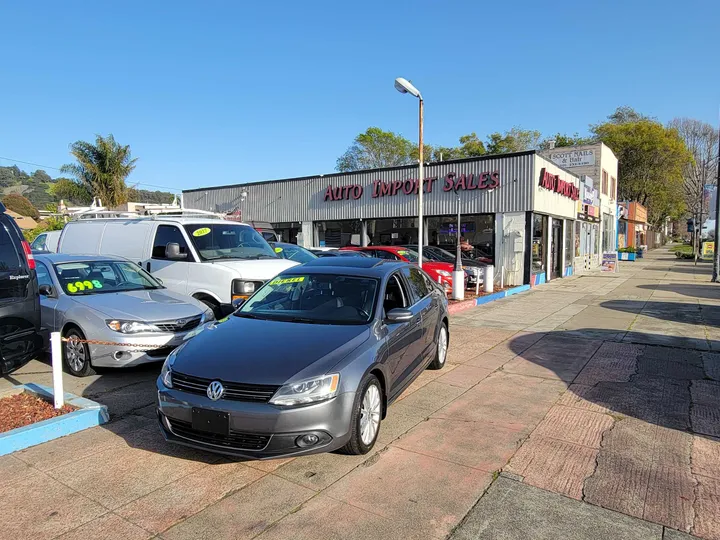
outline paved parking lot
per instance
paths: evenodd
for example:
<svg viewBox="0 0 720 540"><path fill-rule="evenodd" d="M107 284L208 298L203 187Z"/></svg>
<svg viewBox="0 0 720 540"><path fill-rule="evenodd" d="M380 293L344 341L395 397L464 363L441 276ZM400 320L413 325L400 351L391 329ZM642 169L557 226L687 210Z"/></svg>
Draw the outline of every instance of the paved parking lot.
<svg viewBox="0 0 720 540"><path fill-rule="evenodd" d="M448 365L441 371L426 371L390 409L373 453L361 457L327 454L287 460L240 462L165 444L155 424L153 405L158 366L119 372L105 372L88 379L65 378L67 389L109 405L111 423L1 458L0 538L19 538L194 539L255 538L515 538L596 537L601 530L610 538L682 538L675 528L708 539L720 539L720 352L720 302L720 290L708 283L707 265L697 268L658 250L646 260L624 265L617 275L594 274L550 283L535 290L459 314L452 319ZM20 382L50 383L49 366L35 361L11 377ZM502 508L515 508L517 520L508 520ZM562 507L549 523L544 509ZM530 536L522 523L534 524Z"/></svg>

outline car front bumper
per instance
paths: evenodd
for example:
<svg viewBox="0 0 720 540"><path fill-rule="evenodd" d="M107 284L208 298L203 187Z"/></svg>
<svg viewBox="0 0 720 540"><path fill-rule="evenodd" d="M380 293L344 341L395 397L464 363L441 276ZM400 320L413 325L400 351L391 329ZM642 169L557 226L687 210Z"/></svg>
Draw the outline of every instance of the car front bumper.
<svg viewBox="0 0 720 540"><path fill-rule="evenodd" d="M201 326L187 332L177 333L159 333L139 335L125 334L107 331L100 336L92 335L92 340L114 343L119 345L89 344L93 367L128 367L153 362L163 361L171 351L193 336L202 331L203 327Z"/></svg>
<svg viewBox="0 0 720 540"><path fill-rule="evenodd" d="M158 378L158 418L163 434L168 441L213 452L254 460L303 455L333 451L345 445L350 436L350 424L355 396L354 392L340 394L334 398L324 402L300 407L286 408L263 403L223 400L213 401L204 395L190 393L168 388ZM216 435L192 428L193 408L223 412L229 414L229 435ZM318 437L318 442L312 446L302 447L297 444L298 437L311 433Z"/></svg>

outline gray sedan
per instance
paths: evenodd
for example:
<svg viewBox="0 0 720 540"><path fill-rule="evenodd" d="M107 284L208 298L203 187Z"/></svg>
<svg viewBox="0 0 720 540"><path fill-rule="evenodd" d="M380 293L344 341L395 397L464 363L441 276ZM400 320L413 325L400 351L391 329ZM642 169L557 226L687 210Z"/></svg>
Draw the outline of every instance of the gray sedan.
<svg viewBox="0 0 720 540"><path fill-rule="evenodd" d="M372 449L389 406L426 368L437 369L444 367L449 339L447 301L443 290L419 268L406 263L367 258L321 258L283 272L263 286L232 315L207 328L168 356L157 382L159 423L166 438L172 442L252 459L307 454L341 449L346 453L363 454Z"/></svg>
<svg viewBox="0 0 720 540"><path fill-rule="evenodd" d="M63 358L66 369L75 376L86 376L94 373L93 367L122 367L150 362L163 361L171 351L214 319L212 310L195 299L168 291L160 282L135 264L124 259L111 257L66 255L35 255L41 304L42 325L50 331L58 331L69 340L63 343ZM126 344L122 346L83 343L81 339Z"/></svg>

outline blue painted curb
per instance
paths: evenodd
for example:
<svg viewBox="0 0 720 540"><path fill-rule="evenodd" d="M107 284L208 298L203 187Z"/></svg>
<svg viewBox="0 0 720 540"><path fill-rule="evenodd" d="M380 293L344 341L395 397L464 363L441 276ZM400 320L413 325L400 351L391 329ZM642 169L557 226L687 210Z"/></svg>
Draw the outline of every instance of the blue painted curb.
<svg viewBox="0 0 720 540"><path fill-rule="evenodd" d="M64 415L19 428L0 434L0 456L33 446L108 422L109 418L107 407L95 402L66 392L64 397L65 403L79 409ZM33 384L14 386L12 393L25 392L47 399L52 403L53 397L52 389L44 386Z"/></svg>

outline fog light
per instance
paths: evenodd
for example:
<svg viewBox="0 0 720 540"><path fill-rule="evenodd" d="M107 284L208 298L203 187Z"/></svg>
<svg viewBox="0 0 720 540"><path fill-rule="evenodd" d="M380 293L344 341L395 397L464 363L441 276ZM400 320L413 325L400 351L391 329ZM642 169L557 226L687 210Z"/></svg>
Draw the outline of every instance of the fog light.
<svg viewBox="0 0 720 540"><path fill-rule="evenodd" d="M314 434L307 434L301 436L296 439L296 445L300 447L307 447L315 445L319 442L319 437Z"/></svg>

